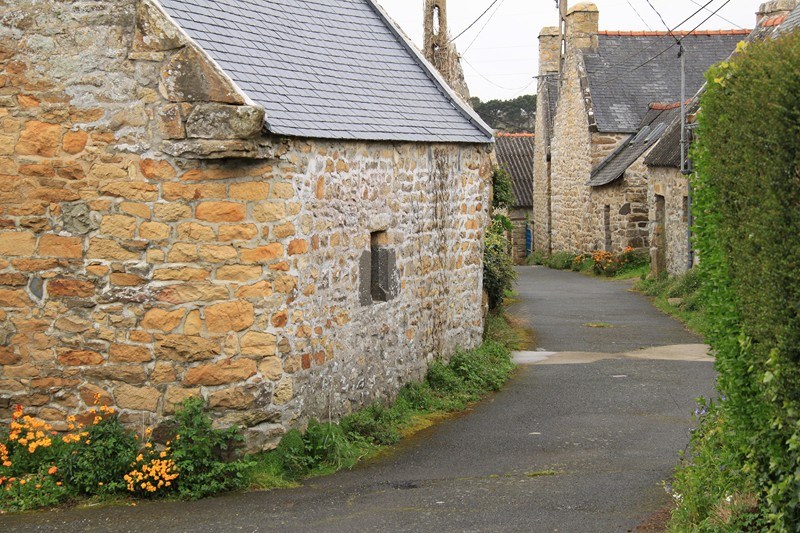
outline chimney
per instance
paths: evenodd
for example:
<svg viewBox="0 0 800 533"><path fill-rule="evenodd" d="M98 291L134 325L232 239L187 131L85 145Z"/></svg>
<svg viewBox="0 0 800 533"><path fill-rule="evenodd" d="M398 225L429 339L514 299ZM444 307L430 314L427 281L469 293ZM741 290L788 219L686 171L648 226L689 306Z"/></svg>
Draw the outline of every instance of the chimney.
<svg viewBox="0 0 800 533"><path fill-rule="evenodd" d="M425 0L424 11L424 44L426 56L446 47L449 41L447 22L447 7L446 0Z"/></svg>
<svg viewBox="0 0 800 533"><path fill-rule="evenodd" d="M545 27L540 31L539 38L539 74L555 73L559 71L560 55L560 36L558 27Z"/></svg>
<svg viewBox="0 0 800 533"><path fill-rule="evenodd" d="M599 12L597 6L591 3L580 3L570 8L567 14L566 31L566 45L568 49L576 50L577 49L597 51L598 47Z"/></svg>
<svg viewBox="0 0 800 533"><path fill-rule="evenodd" d="M758 26L764 19L784 15L788 15L798 4L798 0L773 0L761 4L759 11L756 14L756 25Z"/></svg>

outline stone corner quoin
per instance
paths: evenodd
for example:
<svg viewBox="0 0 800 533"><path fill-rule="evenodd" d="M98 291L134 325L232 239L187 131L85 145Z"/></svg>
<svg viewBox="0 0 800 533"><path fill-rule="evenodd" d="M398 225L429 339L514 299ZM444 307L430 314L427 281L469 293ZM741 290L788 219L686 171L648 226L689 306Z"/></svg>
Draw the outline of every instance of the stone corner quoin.
<svg viewBox="0 0 800 533"><path fill-rule="evenodd" d="M337 418L376 399L391 397L407 381L423 378L429 359L479 344L482 332L482 237L488 213L490 161L485 145L318 140L264 135L264 110L245 101L240 90L149 1L106 1L87 11L74 2L19 0L9 24L0 28L0 420L8 422L15 403L64 430L66 416L90 409L96 394L119 408L124 422L156 425L187 397L205 397L216 424L243 426L250 450L269 447L290 427L302 426L310 417ZM360 262L379 231L381 246L391 248L395 294L389 301L362 302Z"/></svg>

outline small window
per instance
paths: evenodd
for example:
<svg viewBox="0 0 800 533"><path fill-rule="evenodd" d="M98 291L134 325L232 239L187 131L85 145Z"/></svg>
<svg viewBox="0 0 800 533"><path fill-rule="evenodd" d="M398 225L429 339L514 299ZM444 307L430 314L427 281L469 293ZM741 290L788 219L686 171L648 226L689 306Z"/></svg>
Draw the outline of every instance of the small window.
<svg viewBox="0 0 800 533"><path fill-rule="evenodd" d="M386 231L377 231L370 234L370 250L362 253L360 264L360 301L362 305L369 305L376 302L385 302L393 299L399 293L399 281L396 269L396 252L391 248L389 239Z"/></svg>

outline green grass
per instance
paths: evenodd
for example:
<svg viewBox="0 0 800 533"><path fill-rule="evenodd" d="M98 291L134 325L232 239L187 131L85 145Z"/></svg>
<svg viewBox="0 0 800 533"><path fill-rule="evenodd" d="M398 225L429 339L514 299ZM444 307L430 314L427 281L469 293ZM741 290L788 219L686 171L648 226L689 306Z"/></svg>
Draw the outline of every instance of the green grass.
<svg viewBox="0 0 800 533"><path fill-rule="evenodd" d="M645 279L636 283L634 288L640 292L653 298L654 305L663 312L679 319L690 329L699 334L703 334L707 331L708 321L705 311L705 307L699 295L700 279L697 271L693 269L679 276L662 276L656 279ZM680 304L670 303L670 299L680 299Z"/></svg>
<svg viewBox="0 0 800 533"><path fill-rule="evenodd" d="M310 421L305 433L294 429L285 435L276 449L253 457L253 465L249 473L249 486L253 489L262 490L295 486L304 478L329 474L341 469L350 468L363 459L377 455L406 436L431 425L437 420L464 409L469 405L500 389L513 373L515 366L509 353L527 341L526 333L516 326L502 313L490 313L487 318L484 344L473 350L456 352L448 361L436 360L431 363L424 382L405 384L392 403L378 402L344 417L339 424Z"/></svg>

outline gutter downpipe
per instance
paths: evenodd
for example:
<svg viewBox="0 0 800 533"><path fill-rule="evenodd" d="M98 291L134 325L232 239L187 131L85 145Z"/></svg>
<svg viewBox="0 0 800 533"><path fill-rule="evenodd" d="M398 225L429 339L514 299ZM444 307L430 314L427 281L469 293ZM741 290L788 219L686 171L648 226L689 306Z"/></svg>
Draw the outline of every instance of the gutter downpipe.
<svg viewBox="0 0 800 533"><path fill-rule="evenodd" d="M680 103L681 125L681 173L687 177L687 248L688 252L687 257L688 262L686 270L690 270L694 264L694 252L692 244L692 227L693 223L692 210L692 190L689 178L690 171L687 164L687 151L688 146L687 137L686 95L685 66L685 50L681 42L679 50L679 56L681 60L681 99Z"/></svg>

